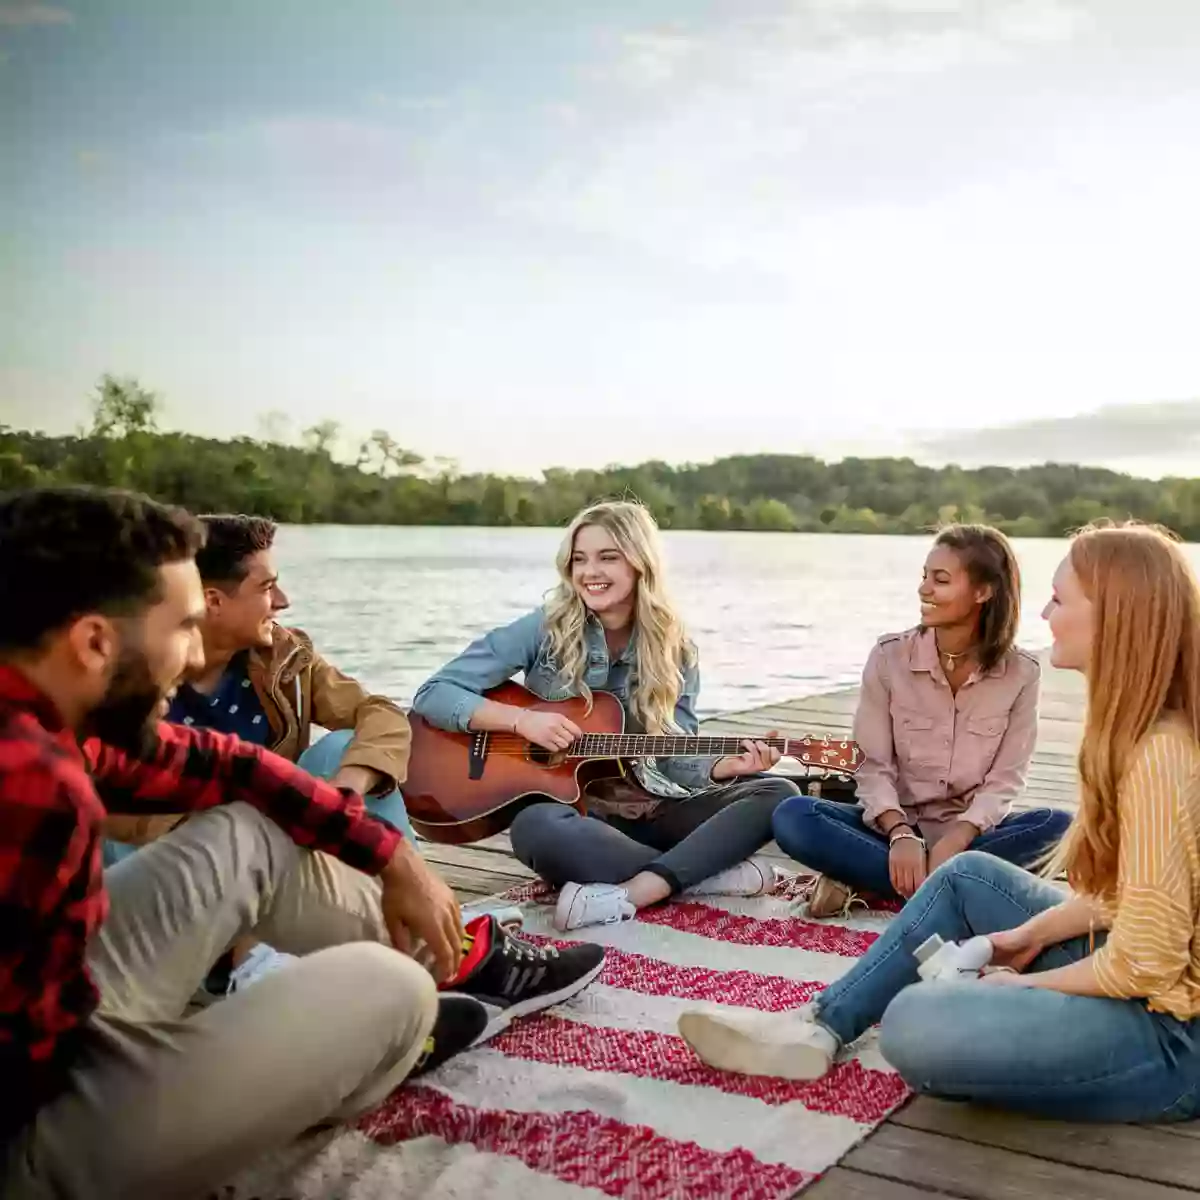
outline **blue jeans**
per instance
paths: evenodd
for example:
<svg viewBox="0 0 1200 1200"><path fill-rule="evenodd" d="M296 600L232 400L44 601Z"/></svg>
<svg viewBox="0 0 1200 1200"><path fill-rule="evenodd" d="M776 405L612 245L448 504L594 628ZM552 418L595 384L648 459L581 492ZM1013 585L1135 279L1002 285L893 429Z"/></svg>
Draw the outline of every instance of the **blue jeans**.
<svg viewBox="0 0 1200 1200"><path fill-rule="evenodd" d="M891 898L897 898L890 881L888 840L865 826L861 806L799 795L782 803L773 814L773 834L780 848L793 859L852 888ZM983 851L1020 866L1032 866L1063 837L1071 820L1069 814L1062 810L1043 808L1011 814L993 829L975 838L969 849Z"/></svg>
<svg viewBox="0 0 1200 1200"><path fill-rule="evenodd" d="M947 862L930 876L870 950L846 974L821 993L814 1006L814 1018L846 1045L881 1020L881 1050L915 1091L1064 1119L1121 1122L1190 1120L1200 1112L1200 1025L1149 1011L1143 1001L1076 996L1044 989L999 987L976 981L919 983L912 951L933 933L951 941L1011 929L1066 898L1057 887L990 854L968 851ZM1040 971L1068 965L1089 955L1088 937L1079 937L1045 950L1027 969Z"/></svg>
<svg viewBox="0 0 1200 1200"><path fill-rule="evenodd" d="M299 757L297 765L312 775L324 779L330 779L339 768L347 747L354 734L352 730L337 730L328 733L309 746ZM408 819L402 794L398 789L383 796L366 798L367 810L386 819L403 832L408 839L415 842L415 836ZM103 846L103 863L106 868L137 851L137 846L105 839Z"/></svg>

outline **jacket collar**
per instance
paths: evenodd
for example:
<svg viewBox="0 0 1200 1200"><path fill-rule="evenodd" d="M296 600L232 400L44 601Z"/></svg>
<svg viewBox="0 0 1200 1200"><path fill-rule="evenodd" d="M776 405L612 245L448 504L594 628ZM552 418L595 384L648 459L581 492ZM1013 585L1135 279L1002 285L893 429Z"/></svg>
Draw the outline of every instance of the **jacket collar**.
<svg viewBox="0 0 1200 1200"><path fill-rule="evenodd" d="M623 650L614 658L609 655L607 642L603 625L593 613L588 612L585 618L590 662L594 665L602 661L610 667L620 663L634 663L636 659L637 637L637 626L635 621L629 640Z"/></svg>
<svg viewBox="0 0 1200 1200"><path fill-rule="evenodd" d="M248 667L252 678L260 682L268 691L277 685L288 683L311 665L313 658L311 642L301 632L277 624L274 628L271 649L255 649L250 652Z"/></svg>

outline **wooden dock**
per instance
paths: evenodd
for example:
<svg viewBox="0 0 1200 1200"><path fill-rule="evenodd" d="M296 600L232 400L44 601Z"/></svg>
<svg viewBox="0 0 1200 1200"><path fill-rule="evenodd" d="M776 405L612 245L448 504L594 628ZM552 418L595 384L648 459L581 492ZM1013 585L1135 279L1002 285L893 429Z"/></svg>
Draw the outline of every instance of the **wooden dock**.
<svg viewBox="0 0 1200 1200"><path fill-rule="evenodd" d="M924 1098L912 1100L805 1193L805 1200L912 1200L927 1195L968 1200L1169 1200L1200 1195L1200 1123L1161 1127L1072 1125L1027 1119ZM1081 729L1084 690L1078 676L1053 670L1044 658L1038 741L1023 806L1075 806L1075 759ZM849 688L764 707L720 715L702 723L703 732L759 734L775 729L784 735L815 733L849 735L858 689ZM506 835L464 848L425 843L422 850L465 901L491 895L528 880L531 873L513 858ZM766 850L796 869L773 845Z"/></svg>

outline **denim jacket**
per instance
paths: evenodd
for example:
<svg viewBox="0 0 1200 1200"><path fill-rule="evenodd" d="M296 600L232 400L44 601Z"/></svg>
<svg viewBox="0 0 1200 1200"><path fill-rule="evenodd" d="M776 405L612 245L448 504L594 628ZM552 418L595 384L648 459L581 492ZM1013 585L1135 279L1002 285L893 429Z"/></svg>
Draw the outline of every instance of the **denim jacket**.
<svg viewBox="0 0 1200 1200"><path fill-rule="evenodd" d="M542 609L538 609L477 639L417 690L411 710L437 727L466 733L470 718L482 700L482 693L523 673L524 686L545 700L563 700L576 693L559 679L557 665L550 659ZM642 729L628 709L635 648L633 639L616 661L610 661L602 625L590 615L585 630L587 649L586 684L594 691L608 691L617 697L626 711L626 731L637 732ZM635 775L647 790L658 796L681 797L710 785L714 757L642 759L634 764ZM694 661L685 671L673 719L681 734L696 734L699 728L694 706L699 689L699 673Z"/></svg>

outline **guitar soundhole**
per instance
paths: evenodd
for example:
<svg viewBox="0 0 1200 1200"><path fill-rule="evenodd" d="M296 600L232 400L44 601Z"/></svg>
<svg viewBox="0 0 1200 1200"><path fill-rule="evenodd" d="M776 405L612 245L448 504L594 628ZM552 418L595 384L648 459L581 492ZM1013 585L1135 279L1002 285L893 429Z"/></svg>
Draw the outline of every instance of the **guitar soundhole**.
<svg viewBox="0 0 1200 1200"><path fill-rule="evenodd" d="M531 743L528 748L529 761L535 765L547 768L554 768L564 764L567 756L561 752L551 751Z"/></svg>

